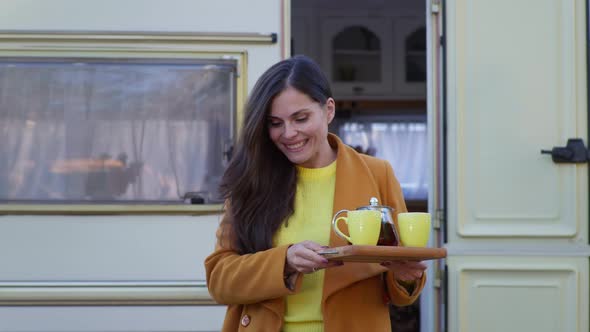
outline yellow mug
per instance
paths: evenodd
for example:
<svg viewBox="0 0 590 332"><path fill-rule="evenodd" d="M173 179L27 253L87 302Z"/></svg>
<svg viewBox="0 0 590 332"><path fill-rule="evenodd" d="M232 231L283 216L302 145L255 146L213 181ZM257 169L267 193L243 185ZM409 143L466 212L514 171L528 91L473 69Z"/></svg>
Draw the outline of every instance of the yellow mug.
<svg viewBox="0 0 590 332"><path fill-rule="evenodd" d="M403 213L398 213L397 218L401 242L402 245L408 247L423 247L427 246L429 238L431 226L431 219L429 213L417 212L407 212Z"/></svg>
<svg viewBox="0 0 590 332"><path fill-rule="evenodd" d="M381 227L381 215L380 211L372 210L353 210L355 211L341 210L334 216L337 217L339 213L347 212L347 217L342 217L334 218L332 223L335 232L342 238L347 240L354 245L376 245L379 238ZM343 233L338 227L338 223L340 220L344 220L348 226L349 236Z"/></svg>

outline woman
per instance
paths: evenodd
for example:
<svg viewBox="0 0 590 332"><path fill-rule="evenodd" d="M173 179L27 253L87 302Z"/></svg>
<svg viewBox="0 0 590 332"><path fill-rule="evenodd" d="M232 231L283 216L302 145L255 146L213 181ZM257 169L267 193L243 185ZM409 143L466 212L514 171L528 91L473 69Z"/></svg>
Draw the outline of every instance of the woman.
<svg viewBox="0 0 590 332"><path fill-rule="evenodd" d="M209 293L219 303L229 305L222 331L391 331L387 301L402 306L414 302L423 287L425 265L419 262L355 263L329 262L317 252L323 249L348 244L331 232L331 219L335 211L367 205L371 197L377 197L382 204L392 206L396 213L406 210L400 186L388 162L358 153L328 132L328 125L335 116L335 104L326 78L316 63L306 57L296 56L273 65L260 78L253 89L246 107L245 123L236 151L223 177L221 190L226 200L226 212L217 233L218 239L216 250L205 261Z"/></svg>

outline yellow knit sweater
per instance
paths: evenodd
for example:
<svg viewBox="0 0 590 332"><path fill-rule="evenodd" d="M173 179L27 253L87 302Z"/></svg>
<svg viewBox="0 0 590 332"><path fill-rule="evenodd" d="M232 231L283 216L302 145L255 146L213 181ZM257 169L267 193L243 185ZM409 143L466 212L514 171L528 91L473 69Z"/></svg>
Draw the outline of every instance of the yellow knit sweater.
<svg viewBox="0 0 590 332"><path fill-rule="evenodd" d="M330 236L336 172L336 161L326 167L313 169L297 167L299 175L295 200L294 213L288 220L288 226L283 225L275 235L274 241L276 246L310 240L322 245L328 246ZM322 293L324 278L324 270L319 270L314 273L304 275L300 292L296 294L287 296L283 332L323 332L323 318L321 308Z"/></svg>

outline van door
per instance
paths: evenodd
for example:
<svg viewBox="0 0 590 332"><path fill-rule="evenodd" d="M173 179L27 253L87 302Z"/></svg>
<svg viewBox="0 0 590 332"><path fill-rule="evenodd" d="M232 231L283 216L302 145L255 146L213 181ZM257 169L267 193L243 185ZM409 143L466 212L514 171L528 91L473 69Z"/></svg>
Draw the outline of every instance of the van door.
<svg viewBox="0 0 590 332"><path fill-rule="evenodd" d="M435 143L444 158L436 165L445 177L436 198L435 209L444 209L443 225L446 229L447 265L447 331L507 331L588 331L588 255L588 166L586 155L579 158L579 163L557 163L540 151L566 145L569 138L580 138L588 145L587 38L587 3L583 0L557 0L549 1L527 0L447 0L442 3L445 29L443 66L444 106L434 117L446 123L446 130Z"/></svg>

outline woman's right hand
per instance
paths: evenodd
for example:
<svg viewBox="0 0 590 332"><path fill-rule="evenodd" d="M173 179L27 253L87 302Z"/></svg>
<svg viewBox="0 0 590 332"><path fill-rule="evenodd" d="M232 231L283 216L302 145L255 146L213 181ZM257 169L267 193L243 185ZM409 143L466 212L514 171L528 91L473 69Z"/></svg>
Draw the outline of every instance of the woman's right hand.
<svg viewBox="0 0 590 332"><path fill-rule="evenodd" d="M285 274L289 275L297 272L300 273L312 273L320 269L342 265L342 262L336 261L329 261L324 257L316 252L328 248L312 241L303 241L290 246L287 251Z"/></svg>

